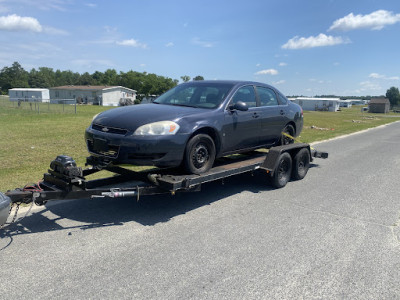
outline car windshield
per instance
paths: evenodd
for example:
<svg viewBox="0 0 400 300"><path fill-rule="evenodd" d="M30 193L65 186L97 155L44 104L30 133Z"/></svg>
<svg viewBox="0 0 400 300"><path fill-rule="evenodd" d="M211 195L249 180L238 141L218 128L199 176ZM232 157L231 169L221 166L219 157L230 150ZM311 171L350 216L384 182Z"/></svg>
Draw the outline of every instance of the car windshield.
<svg viewBox="0 0 400 300"><path fill-rule="evenodd" d="M195 82L180 85L168 91L156 99L153 103L171 105L195 107L212 109L218 107L222 102L233 86L233 84L225 83L215 83Z"/></svg>

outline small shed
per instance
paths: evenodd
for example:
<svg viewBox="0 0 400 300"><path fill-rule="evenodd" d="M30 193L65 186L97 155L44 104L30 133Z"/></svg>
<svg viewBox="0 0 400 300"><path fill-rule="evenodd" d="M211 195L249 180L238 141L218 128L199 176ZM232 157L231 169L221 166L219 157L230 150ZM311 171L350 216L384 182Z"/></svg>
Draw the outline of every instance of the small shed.
<svg viewBox="0 0 400 300"><path fill-rule="evenodd" d="M121 105L134 104L134 100L136 99L136 92L135 90L120 86L93 86L89 85L85 86L80 86L71 85L67 86L63 86L50 88L50 98L52 103L75 103L90 104L106 106L117 106Z"/></svg>
<svg viewBox="0 0 400 300"><path fill-rule="evenodd" d="M385 98L374 98L370 100L369 105L369 112L374 113L388 113L390 108L390 103L389 99Z"/></svg>
<svg viewBox="0 0 400 300"><path fill-rule="evenodd" d="M311 111L330 111L335 112L339 110L340 104L340 99L338 98L315 98L301 97L297 97L293 102L299 105L304 109L302 110Z"/></svg>
<svg viewBox="0 0 400 300"><path fill-rule="evenodd" d="M35 102L49 102L50 97L49 96L49 89L39 88L11 88L13 89L9 89L9 100L12 101Z"/></svg>

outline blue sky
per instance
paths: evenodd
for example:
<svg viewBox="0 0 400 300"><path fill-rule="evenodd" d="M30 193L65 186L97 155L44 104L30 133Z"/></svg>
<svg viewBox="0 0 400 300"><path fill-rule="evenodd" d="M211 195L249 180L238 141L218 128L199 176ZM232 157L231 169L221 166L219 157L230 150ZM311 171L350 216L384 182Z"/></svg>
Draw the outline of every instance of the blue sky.
<svg viewBox="0 0 400 300"><path fill-rule="evenodd" d="M287 95L382 95L392 86L400 87L400 1L396 0L306 0L302 1L276 0L185 1L175 0L90 1L66 0L0 0L0 69L17 61L28 71L33 68L46 67L83 73L112 69L125 72L131 70L151 73L177 79L184 75L192 77L200 75L207 79L235 79L265 82L275 86Z"/></svg>

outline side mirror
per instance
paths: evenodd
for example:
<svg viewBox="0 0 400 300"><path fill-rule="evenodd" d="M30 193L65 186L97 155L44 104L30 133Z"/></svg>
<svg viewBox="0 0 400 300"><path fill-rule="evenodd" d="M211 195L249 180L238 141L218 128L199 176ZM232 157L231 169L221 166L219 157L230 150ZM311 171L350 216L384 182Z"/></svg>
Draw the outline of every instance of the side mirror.
<svg viewBox="0 0 400 300"><path fill-rule="evenodd" d="M229 109L232 110L247 111L248 109L248 108L247 104L241 101L239 101L234 104L229 106Z"/></svg>

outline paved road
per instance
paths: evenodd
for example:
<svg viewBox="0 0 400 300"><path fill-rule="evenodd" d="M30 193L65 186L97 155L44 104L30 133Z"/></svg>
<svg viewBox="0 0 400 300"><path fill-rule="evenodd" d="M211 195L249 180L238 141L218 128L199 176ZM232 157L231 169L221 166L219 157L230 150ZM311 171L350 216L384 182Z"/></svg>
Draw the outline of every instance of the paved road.
<svg viewBox="0 0 400 300"><path fill-rule="evenodd" d="M203 191L198 193L145 198L139 204L129 199L117 200L108 199L55 202L41 209L37 207L32 215L0 234L0 298L9 299L249 299L400 299L400 122L385 127L320 144L317 148L331 152L328 160L316 160L305 180L289 183L284 189L273 190L266 185L263 176L244 175L230 179L222 186L219 182L205 185Z"/></svg>

